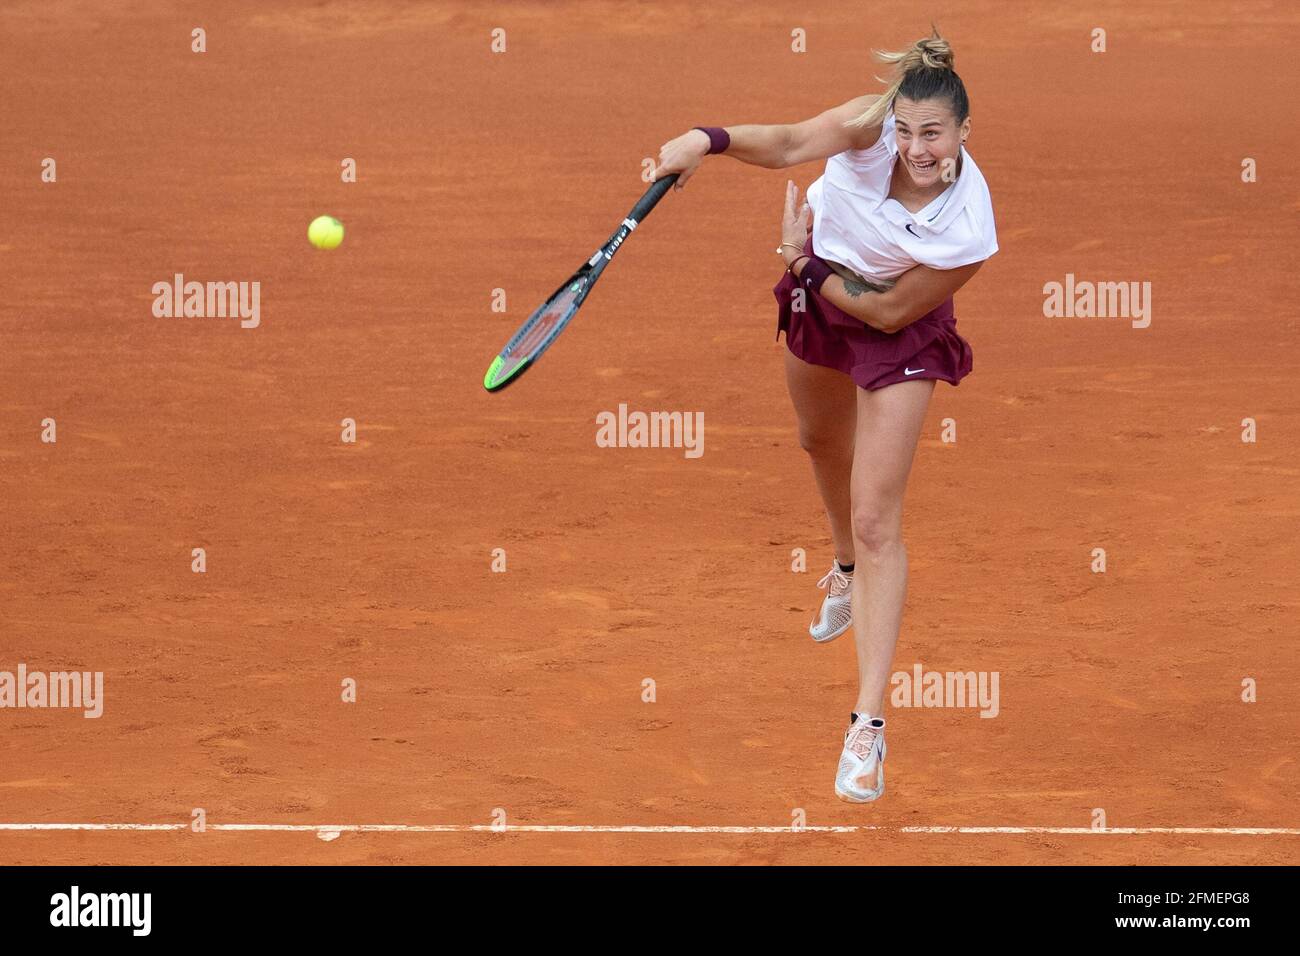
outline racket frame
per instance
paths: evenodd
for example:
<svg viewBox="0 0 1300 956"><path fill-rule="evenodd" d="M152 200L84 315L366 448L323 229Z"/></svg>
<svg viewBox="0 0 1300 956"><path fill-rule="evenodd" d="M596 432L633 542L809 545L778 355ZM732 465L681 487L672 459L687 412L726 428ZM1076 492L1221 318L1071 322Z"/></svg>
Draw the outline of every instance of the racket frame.
<svg viewBox="0 0 1300 956"><path fill-rule="evenodd" d="M519 378L549 348L568 325L586 299L595 283L623 243L678 178L673 174L654 182L605 243L601 245L586 262L557 288L529 317L495 358L484 376L484 388L491 392L499 391ZM497 373L546 314L550 305L576 281L583 284L571 305L541 341L532 347L529 354L506 379L496 380Z"/></svg>

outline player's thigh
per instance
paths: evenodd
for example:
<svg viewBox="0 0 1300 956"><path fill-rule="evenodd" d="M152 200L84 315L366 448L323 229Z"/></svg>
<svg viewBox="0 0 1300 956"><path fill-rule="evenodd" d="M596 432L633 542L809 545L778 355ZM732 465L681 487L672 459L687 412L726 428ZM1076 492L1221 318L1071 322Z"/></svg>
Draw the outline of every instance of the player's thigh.
<svg viewBox="0 0 1300 956"><path fill-rule="evenodd" d="M851 452L857 416L857 387L848 376L836 370L804 362L785 349L784 355L787 386L798 422L799 441L802 447L811 453L839 452L846 455Z"/></svg>
<svg viewBox="0 0 1300 956"><path fill-rule="evenodd" d="M854 443L852 494L855 509L877 510L901 508L901 503L935 383L930 379L895 384L875 391L856 389L857 415Z"/></svg>

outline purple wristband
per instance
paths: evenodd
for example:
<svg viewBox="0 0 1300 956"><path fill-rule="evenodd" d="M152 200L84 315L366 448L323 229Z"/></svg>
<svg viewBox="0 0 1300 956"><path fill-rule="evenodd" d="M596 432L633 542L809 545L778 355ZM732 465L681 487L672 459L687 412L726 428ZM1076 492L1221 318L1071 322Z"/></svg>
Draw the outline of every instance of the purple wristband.
<svg viewBox="0 0 1300 956"><path fill-rule="evenodd" d="M725 152L730 147L730 136L726 129L721 127L696 127L694 128L704 132L708 135L710 142L709 154L719 154Z"/></svg>
<svg viewBox="0 0 1300 956"><path fill-rule="evenodd" d="M833 274L833 270L820 257L812 256L804 265L798 278L800 284L814 293L818 293L826 280Z"/></svg>

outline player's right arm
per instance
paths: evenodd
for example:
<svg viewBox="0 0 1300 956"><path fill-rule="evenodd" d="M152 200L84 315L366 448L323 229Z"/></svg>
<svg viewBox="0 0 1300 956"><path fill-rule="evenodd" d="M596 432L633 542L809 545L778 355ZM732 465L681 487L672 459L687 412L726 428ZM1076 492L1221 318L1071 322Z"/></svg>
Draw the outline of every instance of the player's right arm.
<svg viewBox="0 0 1300 956"><path fill-rule="evenodd" d="M849 149L864 149L874 145L879 136L880 126L860 128L846 127L844 123L864 113L878 97L873 93L853 99L805 121L792 124L726 126L731 142L725 154L748 164L777 169L826 158ZM675 172L679 175L675 188L681 188L708 154L709 136L698 129L693 129L662 145L655 180Z"/></svg>

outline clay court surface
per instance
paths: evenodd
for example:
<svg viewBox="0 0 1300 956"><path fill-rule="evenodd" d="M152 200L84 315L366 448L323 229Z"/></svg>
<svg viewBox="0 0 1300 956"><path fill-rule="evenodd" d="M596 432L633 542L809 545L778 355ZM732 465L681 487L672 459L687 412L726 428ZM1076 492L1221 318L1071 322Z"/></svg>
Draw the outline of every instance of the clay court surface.
<svg viewBox="0 0 1300 956"><path fill-rule="evenodd" d="M0 831L1 863L1297 863L1300 834L1239 834L1238 828L1300 828L1296 567L1300 567L1295 259L1297 12L1280 3L898 4L307 4L124 5L23 0L0 12L2 95L0 270L0 669L104 671L106 703L98 721L67 710L0 710L0 823L178 824L179 831ZM1002 250L957 297L958 326L975 348L975 372L958 388L938 385L908 493L909 600L895 668L1000 673L999 716L958 709L891 709L887 796L865 808L837 802L831 784L856 680L851 639L816 647L806 634L831 546L773 342L781 203L787 176L806 189L822 164L772 172L713 157L634 234L562 340L517 387L487 395L482 371L529 310L604 240L643 190L641 161L693 124L797 121L877 86L868 49L904 47L934 18L951 42L973 99L970 149L991 184ZM488 826L499 807L511 826L789 827L798 807L810 826L878 827L847 832L348 832L330 842L299 832L186 830L195 807L213 824ZM705 413L705 453L595 446L596 414L619 407ZM152 317L153 282L186 279L261 282L261 323ZM1043 318L1044 282L1151 281L1153 320ZM1111 827L1205 827L1221 833L910 832L903 827L1089 827L1099 807ZM342 248L314 251L305 226L323 212L346 223ZM808 550L809 573L790 573L793 548ZM489 52L493 27L507 30L507 53ZM1108 31L1107 53L1089 52L1095 26ZM807 30L808 53L789 51L794 27ZM208 52L190 52L193 27L206 28ZM339 181L344 157L357 159L358 182ZM42 419L57 420L57 444L40 442ZM340 442L342 419L357 420L357 443ZM1243 158L1257 160L1259 182L1241 182ZM492 549L506 549L508 572L491 573ZM190 571L194 547L207 549L207 573ZM343 679L357 680L357 703L339 701ZM494 288L507 290L508 313L490 311ZM1107 573L1090 572L1093 548L1107 552ZM1242 419L1258 422L1258 442L1242 443ZM57 160L57 183L40 180L44 157Z"/></svg>

